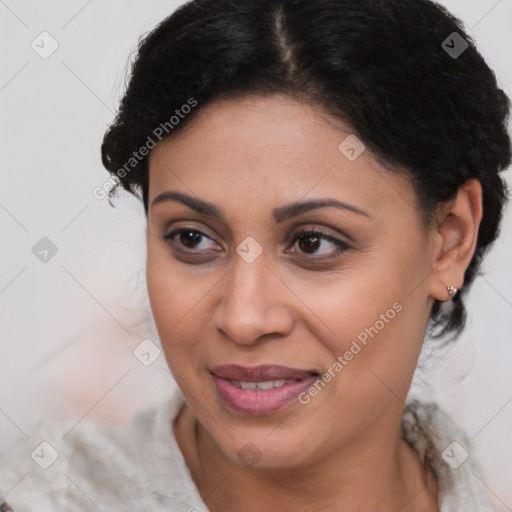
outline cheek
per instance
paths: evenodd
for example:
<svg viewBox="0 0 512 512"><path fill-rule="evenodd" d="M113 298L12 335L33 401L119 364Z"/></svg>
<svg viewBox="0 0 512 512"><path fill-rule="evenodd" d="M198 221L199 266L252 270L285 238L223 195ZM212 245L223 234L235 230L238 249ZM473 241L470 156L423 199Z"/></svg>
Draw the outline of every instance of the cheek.
<svg viewBox="0 0 512 512"><path fill-rule="evenodd" d="M190 309L189 302L186 292L181 291L180 282L173 278L172 274L156 271L148 256L147 278L148 292L153 316L166 361L173 378L179 382L183 381L181 377L183 372L190 373L189 368L194 365L194 355L193 332L187 332L186 326L189 319L187 313ZM186 344L181 340L187 340Z"/></svg>
<svg viewBox="0 0 512 512"><path fill-rule="evenodd" d="M173 376L179 381L184 373L192 375L191 368L199 368L201 351L198 346L200 334L205 328L208 317L205 309L208 298L208 293L214 286L218 278L190 275L193 270L174 260L165 248L153 247L150 242L148 246L148 252L146 270L146 278L150 305L166 360Z"/></svg>
<svg viewBox="0 0 512 512"><path fill-rule="evenodd" d="M396 392L401 394L406 389L408 382L414 371L424 335L428 313L423 290L419 287L412 294L414 278L421 282L420 276L427 271L422 266L419 256L412 249L398 253L391 248L368 254L344 273L336 274L320 283L309 283L302 286L302 297L313 313L308 315L310 322L309 328L327 350L329 356L321 358L324 367L337 377L331 379L339 383L333 390L345 404L349 401L356 403L362 396L379 400Z"/></svg>
<svg viewBox="0 0 512 512"><path fill-rule="evenodd" d="M170 330L195 309L207 292L208 288L208 280L191 275L192 270L173 258L169 249L157 241L150 240L148 244L146 272L146 279L151 307L159 332L166 333ZM167 340L162 339L162 344Z"/></svg>
<svg viewBox="0 0 512 512"><path fill-rule="evenodd" d="M149 243L146 268L146 278L149 298L152 311L160 336L172 327L175 322L175 318L180 315L178 298L179 283L173 278L174 274L168 270L168 266L160 250L151 248L153 247ZM164 342L164 338L160 341Z"/></svg>
<svg viewBox="0 0 512 512"><path fill-rule="evenodd" d="M149 243L146 268L146 278L150 305L161 343L166 356L169 349L179 339L176 334L192 305L194 293L180 276L166 251Z"/></svg>
<svg viewBox="0 0 512 512"><path fill-rule="evenodd" d="M407 291L401 281L391 278L392 270L388 268L383 270L374 264L372 266L360 263L357 268L351 268L339 273L334 273L325 279L299 283L296 278L292 288L304 305L305 318L309 318L309 327L318 339L323 340L323 344L327 346L332 354L339 355L350 349L353 340L359 340L362 344L373 335L380 338L393 329L398 317L401 313L403 301Z"/></svg>
<svg viewBox="0 0 512 512"><path fill-rule="evenodd" d="M323 334L315 333L323 342L330 356L326 370L343 377L339 381L340 386L335 386L341 395L340 398L343 402L363 396L372 396L376 393L372 389L382 387L378 380L379 375L394 389L399 383L398 376L410 373L414 369L417 344L410 337L409 328L410 322L408 318L409 310L404 306L401 294L385 287L377 289L371 285L365 287L360 283L352 289L346 286L345 293L331 296L331 300L322 302L319 300L314 302L330 330L323 329Z"/></svg>

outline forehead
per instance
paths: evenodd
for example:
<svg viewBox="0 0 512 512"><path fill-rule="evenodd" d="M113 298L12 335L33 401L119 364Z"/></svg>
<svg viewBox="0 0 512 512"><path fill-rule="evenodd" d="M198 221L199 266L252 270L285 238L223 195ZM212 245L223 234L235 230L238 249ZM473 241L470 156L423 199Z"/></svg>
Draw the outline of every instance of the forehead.
<svg viewBox="0 0 512 512"><path fill-rule="evenodd" d="M417 212L415 194L408 181L401 175L387 171L375 159L367 148L353 161L340 148L340 144L349 137L354 137L350 127L307 104L285 97L276 95L218 101L200 109L185 129L158 143L151 153L149 162L150 182L149 204L161 192L171 189L198 196L233 209L257 210L305 198L309 199L335 197L382 213L386 209L409 211L410 215Z"/></svg>

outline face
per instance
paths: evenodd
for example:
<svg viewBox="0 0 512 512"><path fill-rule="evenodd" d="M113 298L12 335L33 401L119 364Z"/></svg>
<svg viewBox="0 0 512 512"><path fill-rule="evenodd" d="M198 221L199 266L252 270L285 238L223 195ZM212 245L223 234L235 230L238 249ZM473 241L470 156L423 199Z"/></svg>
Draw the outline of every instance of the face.
<svg viewBox="0 0 512 512"><path fill-rule="evenodd" d="M205 107L184 131L160 142L150 155L147 279L151 306L166 359L191 411L227 458L236 461L250 454L256 467L295 467L317 461L341 450L396 435L403 406L423 340L431 304L425 279L433 269L430 233L423 226L412 187L405 177L382 169L366 148L359 156L340 144L352 131L307 105L278 95L216 102Z"/></svg>

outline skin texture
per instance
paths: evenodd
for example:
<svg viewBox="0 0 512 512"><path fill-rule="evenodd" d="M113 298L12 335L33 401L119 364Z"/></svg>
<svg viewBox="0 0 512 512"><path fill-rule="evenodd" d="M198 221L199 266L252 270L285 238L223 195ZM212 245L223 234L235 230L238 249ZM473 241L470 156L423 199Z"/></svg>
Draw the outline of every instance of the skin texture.
<svg viewBox="0 0 512 512"><path fill-rule="evenodd" d="M462 287L464 272L474 251L481 214L481 187L475 180L460 189L456 198L440 208L431 226L424 226L411 183L402 175L383 170L367 148L355 161L349 161L337 147L352 131L311 106L286 97L275 95L218 101L203 108L184 130L160 142L150 155L147 281L152 310L169 367L188 402L172 426L201 495L211 511L302 510L437 511L437 485L430 469L422 466L416 453L400 438L400 418L423 341L433 298L448 300L447 285ZM276 364L324 373L348 350L358 334L373 325L397 302L402 308L306 406L297 402L278 412L253 417L231 411L218 397L209 370L215 365L233 363L249 366ZM293 202L331 197L365 211L367 216L332 207L314 210L276 224L271 210ZM162 202L151 208L153 198L170 189L216 204L225 214L224 220L200 214L177 201ZM293 235L303 228L315 228L351 246L335 258L336 245L326 240L312 246L308 235L292 243ZM248 263L237 254L236 247L250 235L264 250L254 262ZM184 226L207 235L196 240L177 235L166 241L162 237ZM245 466L236 455L248 442L257 455Z"/></svg>

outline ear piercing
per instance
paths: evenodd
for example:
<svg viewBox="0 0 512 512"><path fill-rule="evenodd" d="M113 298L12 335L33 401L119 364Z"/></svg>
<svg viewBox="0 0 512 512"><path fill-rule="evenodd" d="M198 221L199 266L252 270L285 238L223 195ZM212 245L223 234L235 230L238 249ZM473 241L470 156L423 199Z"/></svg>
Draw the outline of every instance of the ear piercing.
<svg viewBox="0 0 512 512"><path fill-rule="evenodd" d="M458 288L452 286L448 286L447 288L448 294L451 300L454 298L458 291Z"/></svg>

